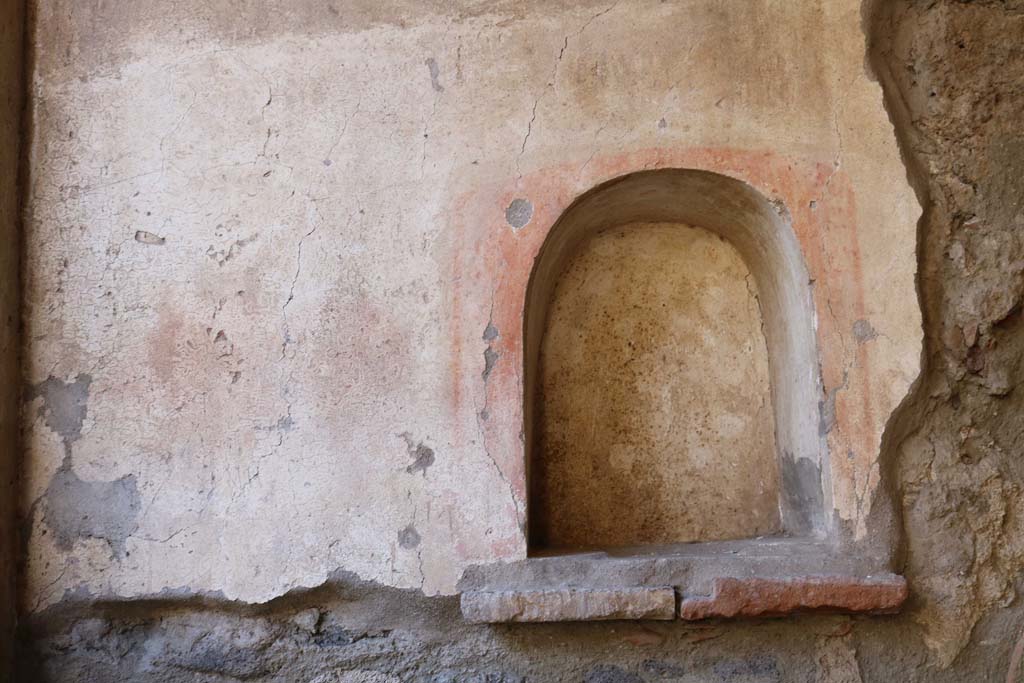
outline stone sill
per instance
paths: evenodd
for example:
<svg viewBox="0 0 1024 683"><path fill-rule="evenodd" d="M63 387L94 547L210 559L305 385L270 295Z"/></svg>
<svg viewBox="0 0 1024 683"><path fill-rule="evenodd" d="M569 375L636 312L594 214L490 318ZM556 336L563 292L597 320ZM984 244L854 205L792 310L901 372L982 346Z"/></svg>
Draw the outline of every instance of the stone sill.
<svg viewBox="0 0 1024 683"><path fill-rule="evenodd" d="M906 581L877 563L843 557L830 545L821 541L793 539L759 539L751 541L719 542L534 557L515 563L476 566L468 570L460 583L462 614L469 623L488 623L587 621L622 619L683 620L778 616L806 612L886 614L896 612L908 596Z"/></svg>
<svg viewBox="0 0 1024 683"><path fill-rule="evenodd" d="M722 577L714 580L711 595L685 595L676 587L572 588L512 591L468 591L461 594L461 610L466 621L472 623L552 622L616 620L683 620L690 621L714 618L767 617L806 612L889 614L896 612L907 597L907 585L902 577L892 574L862 577L838 576L797 577L778 579Z"/></svg>

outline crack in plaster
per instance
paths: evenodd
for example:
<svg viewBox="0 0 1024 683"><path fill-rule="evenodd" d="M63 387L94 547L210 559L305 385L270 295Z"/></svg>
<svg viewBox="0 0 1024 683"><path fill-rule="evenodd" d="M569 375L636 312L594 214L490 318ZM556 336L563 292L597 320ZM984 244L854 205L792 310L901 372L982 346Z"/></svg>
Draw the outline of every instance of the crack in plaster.
<svg viewBox="0 0 1024 683"><path fill-rule="evenodd" d="M525 152L537 118L537 112L539 104L549 92L555 88L559 66L568 47L570 38L579 38L591 23L615 9L618 5L620 0L615 2L603 10L593 15L587 20L582 25L575 33L564 36L562 45L556 59L549 78L541 93L534 100L530 118L527 124L527 129L522 141L520 150L515 160L515 166L517 174L517 185L522 181L521 159Z"/></svg>
<svg viewBox="0 0 1024 683"><path fill-rule="evenodd" d="M295 287L301 273L303 246L306 238L310 237L318 229L319 225L315 225L299 239L296 257L296 268L290 285L288 297L282 306L282 314L284 321L284 339L281 346L281 360L285 358L288 345L292 342L287 314L287 308L293 300L295 296Z"/></svg>
<svg viewBox="0 0 1024 683"><path fill-rule="evenodd" d="M493 322L494 304L494 290L492 287L489 317L482 338L488 344L485 353L485 368L482 374L484 402L483 407L477 410L476 419L478 435L485 453L500 477L508 488L516 515L517 525L522 527L524 519L519 500L512 485L489 448L484 427L484 423L489 417L488 383L491 371L500 357L492 348L493 342L499 338L501 332ZM494 355L489 357L486 351L491 351ZM517 386L522 386L520 381Z"/></svg>

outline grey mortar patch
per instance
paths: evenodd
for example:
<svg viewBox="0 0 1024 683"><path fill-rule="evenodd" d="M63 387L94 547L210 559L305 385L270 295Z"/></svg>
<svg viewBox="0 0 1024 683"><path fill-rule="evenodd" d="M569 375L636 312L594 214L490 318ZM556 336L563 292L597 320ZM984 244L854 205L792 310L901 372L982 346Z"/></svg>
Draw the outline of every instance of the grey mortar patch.
<svg viewBox="0 0 1024 683"><path fill-rule="evenodd" d="M499 330L493 323L493 321L489 321L483 333L482 338L488 345L484 352L484 368L482 372L482 380L486 383L500 355L493 347L492 342L499 337Z"/></svg>
<svg viewBox="0 0 1024 683"><path fill-rule="evenodd" d="M824 436L830 432L834 425L835 419L835 392L830 392L826 399L818 402L819 412L819 436Z"/></svg>
<svg viewBox="0 0 1024 683"><path fill-rule="evenodd" d="M400 546L405 549L414 549L420 544L421 538L418 532L412 524L410 524L398 532L398 542Z"/></svg>
<svg viewBox="0 0 1024 683"><path fill-rule="evenodd" d="M484 350L484 368L482 372L482 377L485 382L487 381L498 359L499 355L490 345Z"/></svg>
<svg viewBox="0 0 1024 683"><path fill-rule="evenodd" d="M796 529L812 529L814 512L823 509L823 497L821 483L821 470L819 464L808 458L794 458L787 452L786 457L780 459L780 471L782 479L782 489L789 505L793 519L787 520L787 524Z"/></svg>
<svg viewBox="0 0 1024 683"><path fill-rule="evenodd" d="M410 474L414 474L421 471L425 477L428 468L435 463L435 451L421 442L416 443L408 432L399 435L406 442L408 454L413 458L413 462L406 468L406 472Z"/></svg>
<svg viewBox="0 0 1024 683"><path fill-rule="evenodd" d="M41 397L43 401L39 414L50 429L61 437L64 447L64 458L62 464L50 481L41 499L44 511L43 521L54 534L57 546L64 551L70 551L78 540L88 538L100 538L109 544L113 558L122 559L126 556L126 540L137 528L137 518L140 508L140 498L135 476L127 475L111 482L93 482L81 480L71 467L71 445L81 437L82 427L88 411L89 392L92 378L89 374L79 374L72 383L52 376L30 389L30 398Z"/></svg>
<svg viewBox="0 0 1024 683"><path fill-rule="evenodd" d="M847 387L848 381L848 372L844 371L842 384L826 392L825 400L818 402L819 412L819 436L825 436L832 430L835 425L836 417L836 399L839 392Z"/></svg>
<svg viewBox="0 0 1024 683"><path fill-rule="evenodd" d="M512 201L506 209L505 214L507 223L514 229L519 229L527 225L532 217L534 209L533 204L526 199L518 198Z"/></svg>
<svg viewBox="0 0 1024 683"><path fill-rule="evenodd" d="M110 547L112 556L119 560L127 556L126 539L138 528L137 518L141 505L135 475L127 475L114 481L84 481L72 470L70 457L66 456L63 464L50 481L43 496L44 514L43 519L48 528L52 530L58 548L69 552L78 540L96 538L106 541Z"/></svg>
<svg viewBox="0 0 1024 683"><path fill-rule="evenodd" d="M864 319L859 319L854 322L852 330L855 338L858 343L863 343L877 338L878 334L868 320Z"/></svg>
<svg viewBox="0 0 1024 683"><path fill-rule="evenodd" d="M439 81L439 66L435 58L432 57L425 60L425 63L428 68L431 80L432 88L437 92L443 92L444 88Z"/></svg>
<svg viewBox="0 0 1024 683"><path fill-rule="evenodd" d="M286 415L278 419L275 425L275 429L279 431L286 432L291 431L294 426L294 421L291 415Z"/></svg>
<svg viewBox="0 0 1024 683"><path fill-rule="evenodd" d="M43 418L50 429L62 438L67 453L70 449L70 445L81 437L81 431L88 408L89 390L92 380L91 374L79 374L73 382L68 383L59 378L52 376L31 388L29 398L42 397L43 403L39 410L39 416Z"/></svg>

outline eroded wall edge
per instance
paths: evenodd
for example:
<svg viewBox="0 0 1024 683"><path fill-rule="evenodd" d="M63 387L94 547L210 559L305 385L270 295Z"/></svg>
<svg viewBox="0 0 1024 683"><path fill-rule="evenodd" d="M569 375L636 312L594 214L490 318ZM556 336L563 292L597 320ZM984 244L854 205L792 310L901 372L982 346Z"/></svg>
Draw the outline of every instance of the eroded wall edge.
<svg viewBox="0 0 1024 683"><path fill-rule="evenodd" d="M17 568L16 503L18 412L18 373L19 283L18 272L20 211L19 188L21 117L23 107L25 6L22 0L8 0L0 4L0 487L0 627L0 680L8 680L13 663L14 631L16 624L16 572Z"/></svg>

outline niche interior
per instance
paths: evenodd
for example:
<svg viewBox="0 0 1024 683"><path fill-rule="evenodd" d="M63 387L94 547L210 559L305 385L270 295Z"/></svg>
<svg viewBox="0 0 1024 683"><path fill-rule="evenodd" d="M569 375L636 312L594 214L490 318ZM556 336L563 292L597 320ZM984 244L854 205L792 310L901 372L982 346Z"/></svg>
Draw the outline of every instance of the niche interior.
<svg viewBox="0 0 1024 683"><path fill-rule="evenodd" d="M625 175L592 189L569 206L550 230L536 258L527 289L524 322L524 434L527 457L529 553L541 555L764 537L822 538L829 533L827 448L818 427L820 384L811 285L800 248L784 210L741 181L701 169L665 169Z"/></svg>

